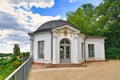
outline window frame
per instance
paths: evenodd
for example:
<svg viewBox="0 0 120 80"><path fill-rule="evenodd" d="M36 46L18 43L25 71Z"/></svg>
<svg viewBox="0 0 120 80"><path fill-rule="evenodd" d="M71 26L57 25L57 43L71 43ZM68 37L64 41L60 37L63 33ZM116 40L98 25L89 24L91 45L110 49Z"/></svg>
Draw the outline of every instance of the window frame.
<svg viewBox="0 0 120 80"><path fill-rule="evenodd" d="M84 43L81 43L81 50L82 56L81 54L83 60L84 56Z"/></svg>
<svg viewBox="0 0 120 80"><path fill-rule="evenodd" d="M44 40L38 41L38 59L44 59L45 58L45 41ZM41 46L41 45L43 45ZM43 47L42 47L43 46Z"/></svg>
<svg viewBox="0 0 120 80"><path fill-rule="evenodd" d="M88 57L90 58L94 58L95 56L95 45L93 44L88 44Z"/></svg>

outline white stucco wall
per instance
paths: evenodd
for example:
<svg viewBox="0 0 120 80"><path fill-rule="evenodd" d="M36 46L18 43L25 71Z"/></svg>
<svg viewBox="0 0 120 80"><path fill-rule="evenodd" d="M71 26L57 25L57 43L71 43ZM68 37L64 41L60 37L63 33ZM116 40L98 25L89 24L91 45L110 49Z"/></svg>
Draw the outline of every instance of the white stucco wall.
<svg viewBox="0 0 120 80"><path fill-rule="evenodd" d="M34 35L34 43L33 41L34 45L33 44L34 47L33 53L34 57L34 62L46 63L50 63L51 61L51 34L48 32L44 33L41 33ZM38 41L44 41L44 59L39 59L38 56Z"/></svg>
<svg viewBox="0 0 120 80"><path fill-rule="evenodd" d="M78 39L78 60L79 62L83 62L84 60L84 41L85 35L81 33L80 32ZM82 56L82 42L83 44L83 59Z"/></svg>
<svg viewBox="0 0 120 80"><path fill-rule="evenodd" d="M105 60L105 54L104 50L105 52L104 47L104 38L87 38L86 41L85 45L86 47L85 51L86 49L86 59L89 60ZM95 57L93 58L89 58L88 53L88 44L94 44Z"/></svg>

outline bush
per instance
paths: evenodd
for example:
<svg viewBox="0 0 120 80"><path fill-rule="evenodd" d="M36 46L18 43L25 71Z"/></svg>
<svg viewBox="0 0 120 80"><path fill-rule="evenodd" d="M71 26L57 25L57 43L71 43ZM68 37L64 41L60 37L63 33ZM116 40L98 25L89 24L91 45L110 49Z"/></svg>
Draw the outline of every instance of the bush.
<svg viewBox="0 0 120 80"><path fill-rule="evenodd" d="M3 63L3 61L0 61L0 65L4 64Z"/></svg>
<svg viewBox="0 0 120 80"><path fill-rule="evenodd" d="M0 72L3 68L3 66L0 66Z"/></svg>
<svg viewBox="0 0 120 80"><path fill-rule="evenodd" d="M8 75L14 71L14 69L13 65L9 64L8 64L5 66L4 67L0 73L0 80L5 80L5 79Z"/></svg>
<svg viewBox="0 0 120 80"><path fill-rule="evenodd" d="M11 53L6 53L8 54L4 53L0 53L0 57L6 57L11 56Z"/></svg>
<svg viewBox="0 0 120 80"><path fill-rule="evenodd" d="M120 48L114 47L110 47L106 49L106 55L120 55Z"/></svg>
<svg viewBox="0 0 120 80"><path fill-rule="evenodd" d="M107 55L106 58L107 59L115 60L116 58L116 56L114 55Z"/></svg>
<svg viewBox="0 0 120 80"><path fill-rule="evenodd" d="M23 59L23 56L25 56L21 53L20 52L19 58L22 59Z"/></svg>
<svg viewBox="0 0 120 80"><path fill-rule="evenodd" d="M22 52L21 54L25 55L23 57L23 61L25 61L29 58L30 54L29 52Z"/></svg>
<svg viewBox="0 0 120 80"><path fill-rule="evenodd" d="M3 59L4 58L0 59L0 61L1 61L5 60Z"/></svg>
<svg viewBox="0 0 120 80"><path fill-rule="evenodd" d="M11 62L11 60L9 59L5 59L1 61L0 60L0 65L5 65Z"/></svg>
<svg viewBox="0 0 120 80"><path fill-rule="evenodd" d="M118 48L114 47L110 47L106 49L106 54L109 55L114 55L118 53Z"/></svg>
<svg viewBox="0 0 120 80"><path fill-rule="evenodd" d="M11 62L18 60L17 59L17 57L15 56L13 56Z"/></svg>
<svg viewBox="0 0 120 80"><path fill-rule="evenodd" d="M30 53L28 52L23 52L21 53L25 56L30 56Z"/></svg>
<svg viewBox="0 0 120 80"><path fill-rule="evenodd" d="M120 48L114 47L108 47L106 50L106 59L120 59Z"/></svg>
<svg viewBox="0 0 120 80"><path fill-rule="evenodd" d="M13 61L13 65L15 69L19 67L19 66L23 63L19 61L15 61L14 63Z"/></svg>

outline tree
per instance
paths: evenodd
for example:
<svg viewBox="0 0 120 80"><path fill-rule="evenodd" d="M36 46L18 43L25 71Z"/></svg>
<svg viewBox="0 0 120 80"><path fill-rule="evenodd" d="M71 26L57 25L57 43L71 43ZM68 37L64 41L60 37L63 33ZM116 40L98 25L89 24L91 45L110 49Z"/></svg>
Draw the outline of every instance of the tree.
<svg viewBox="0 0 120 80"><path fill-rule="evenodd" d="M100 17L100 16L96 14L95 8L92 4L88 3L89 4L84 4L80 7L74 12L68 12L67 15L67 21L74 25L76 26L74 27L76 27L82 32L88 35L103 35L104 31L108 30L102 27L99 26L103 26L101 24L103 18L104 20L104 17Z"/></svg>
<svg viewBox="0 0 120 80"><path fill-rule="evenodd" d="M88 8L86 3L86 6L84 3L83 7L78 8L77 11L73 12L68 12L67 15L67 21L73 24L74 26L75 24L75 28L76 27L84 33L88 34L92 33L90 31L89 24L90 26L90 16L87 11L87 10L89 7L88 5ZM85 6L85 7L84 8L84 6ZM90 12L89 11L89 13L90 13Z"/></svg>
<svg viewBox="0 0 120 80"><path fill-rule="evenodd" d="M82 32L88 35L100 35L105 36L108 38L105 41L106 51L109 52L114 50L112 49L119 51L116 53L120 53L120 1L118 0L103 0L103 2L97 6L95 7L92 6L92 4L84 4L80 7L74 12L68 12L67 15L67 21L74 25L75 25L75 27L79 29ZM116 52L111 52L114 53Z"/></svg>
<svg viewBox="0 0 120 80"><path fill-rule="evenodd" d="M17 57L20 53L20 48L18 44L14 44L13 52Z"/></svg>
<svg viewBox="0 0 120 80"><path fill-rule="evenodd" d="M104 25L106 28L107 26L109 30L103 35L107 36L106 42L106 46L109 47L118 47L119 49L120 45L120 36L119 38L120 32L120 1L118 0L104 0L104 3L100 5L97 7L96 8L97 12L100 17L101 14L104 18L105 16L105 20L104 23L105 23Z"/></svg>

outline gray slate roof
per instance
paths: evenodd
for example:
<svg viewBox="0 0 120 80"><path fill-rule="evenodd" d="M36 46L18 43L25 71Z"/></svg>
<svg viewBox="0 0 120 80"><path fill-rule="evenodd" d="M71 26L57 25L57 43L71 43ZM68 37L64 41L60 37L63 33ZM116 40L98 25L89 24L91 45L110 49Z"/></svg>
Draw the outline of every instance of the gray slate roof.
<svg viewBox="0 0 120 80"><path fill-rule="evenodd" d="M60 27L66 25L68 25L72 27L77 28L73 26L73 25L66 21L62 20L52 20L54 21L49 21L41 25L37 30L32 33L28 33L29 35L32 34L40 32L50 31L55 28ZM96 36L86 35L88 39L89 38L105 38L107 37L100 36Z"/></svg>
<svg viewBox="0 0 120 80"><path fill-rule="evenodd" d="M51 29L52 29L63 26L64 25L68 25L72 27L75 27L73 25L66 21L62 20L52 20L54 21L49 21L43 24L34 32L32 33L35 33L47 31L51 31Z"/></svg>

